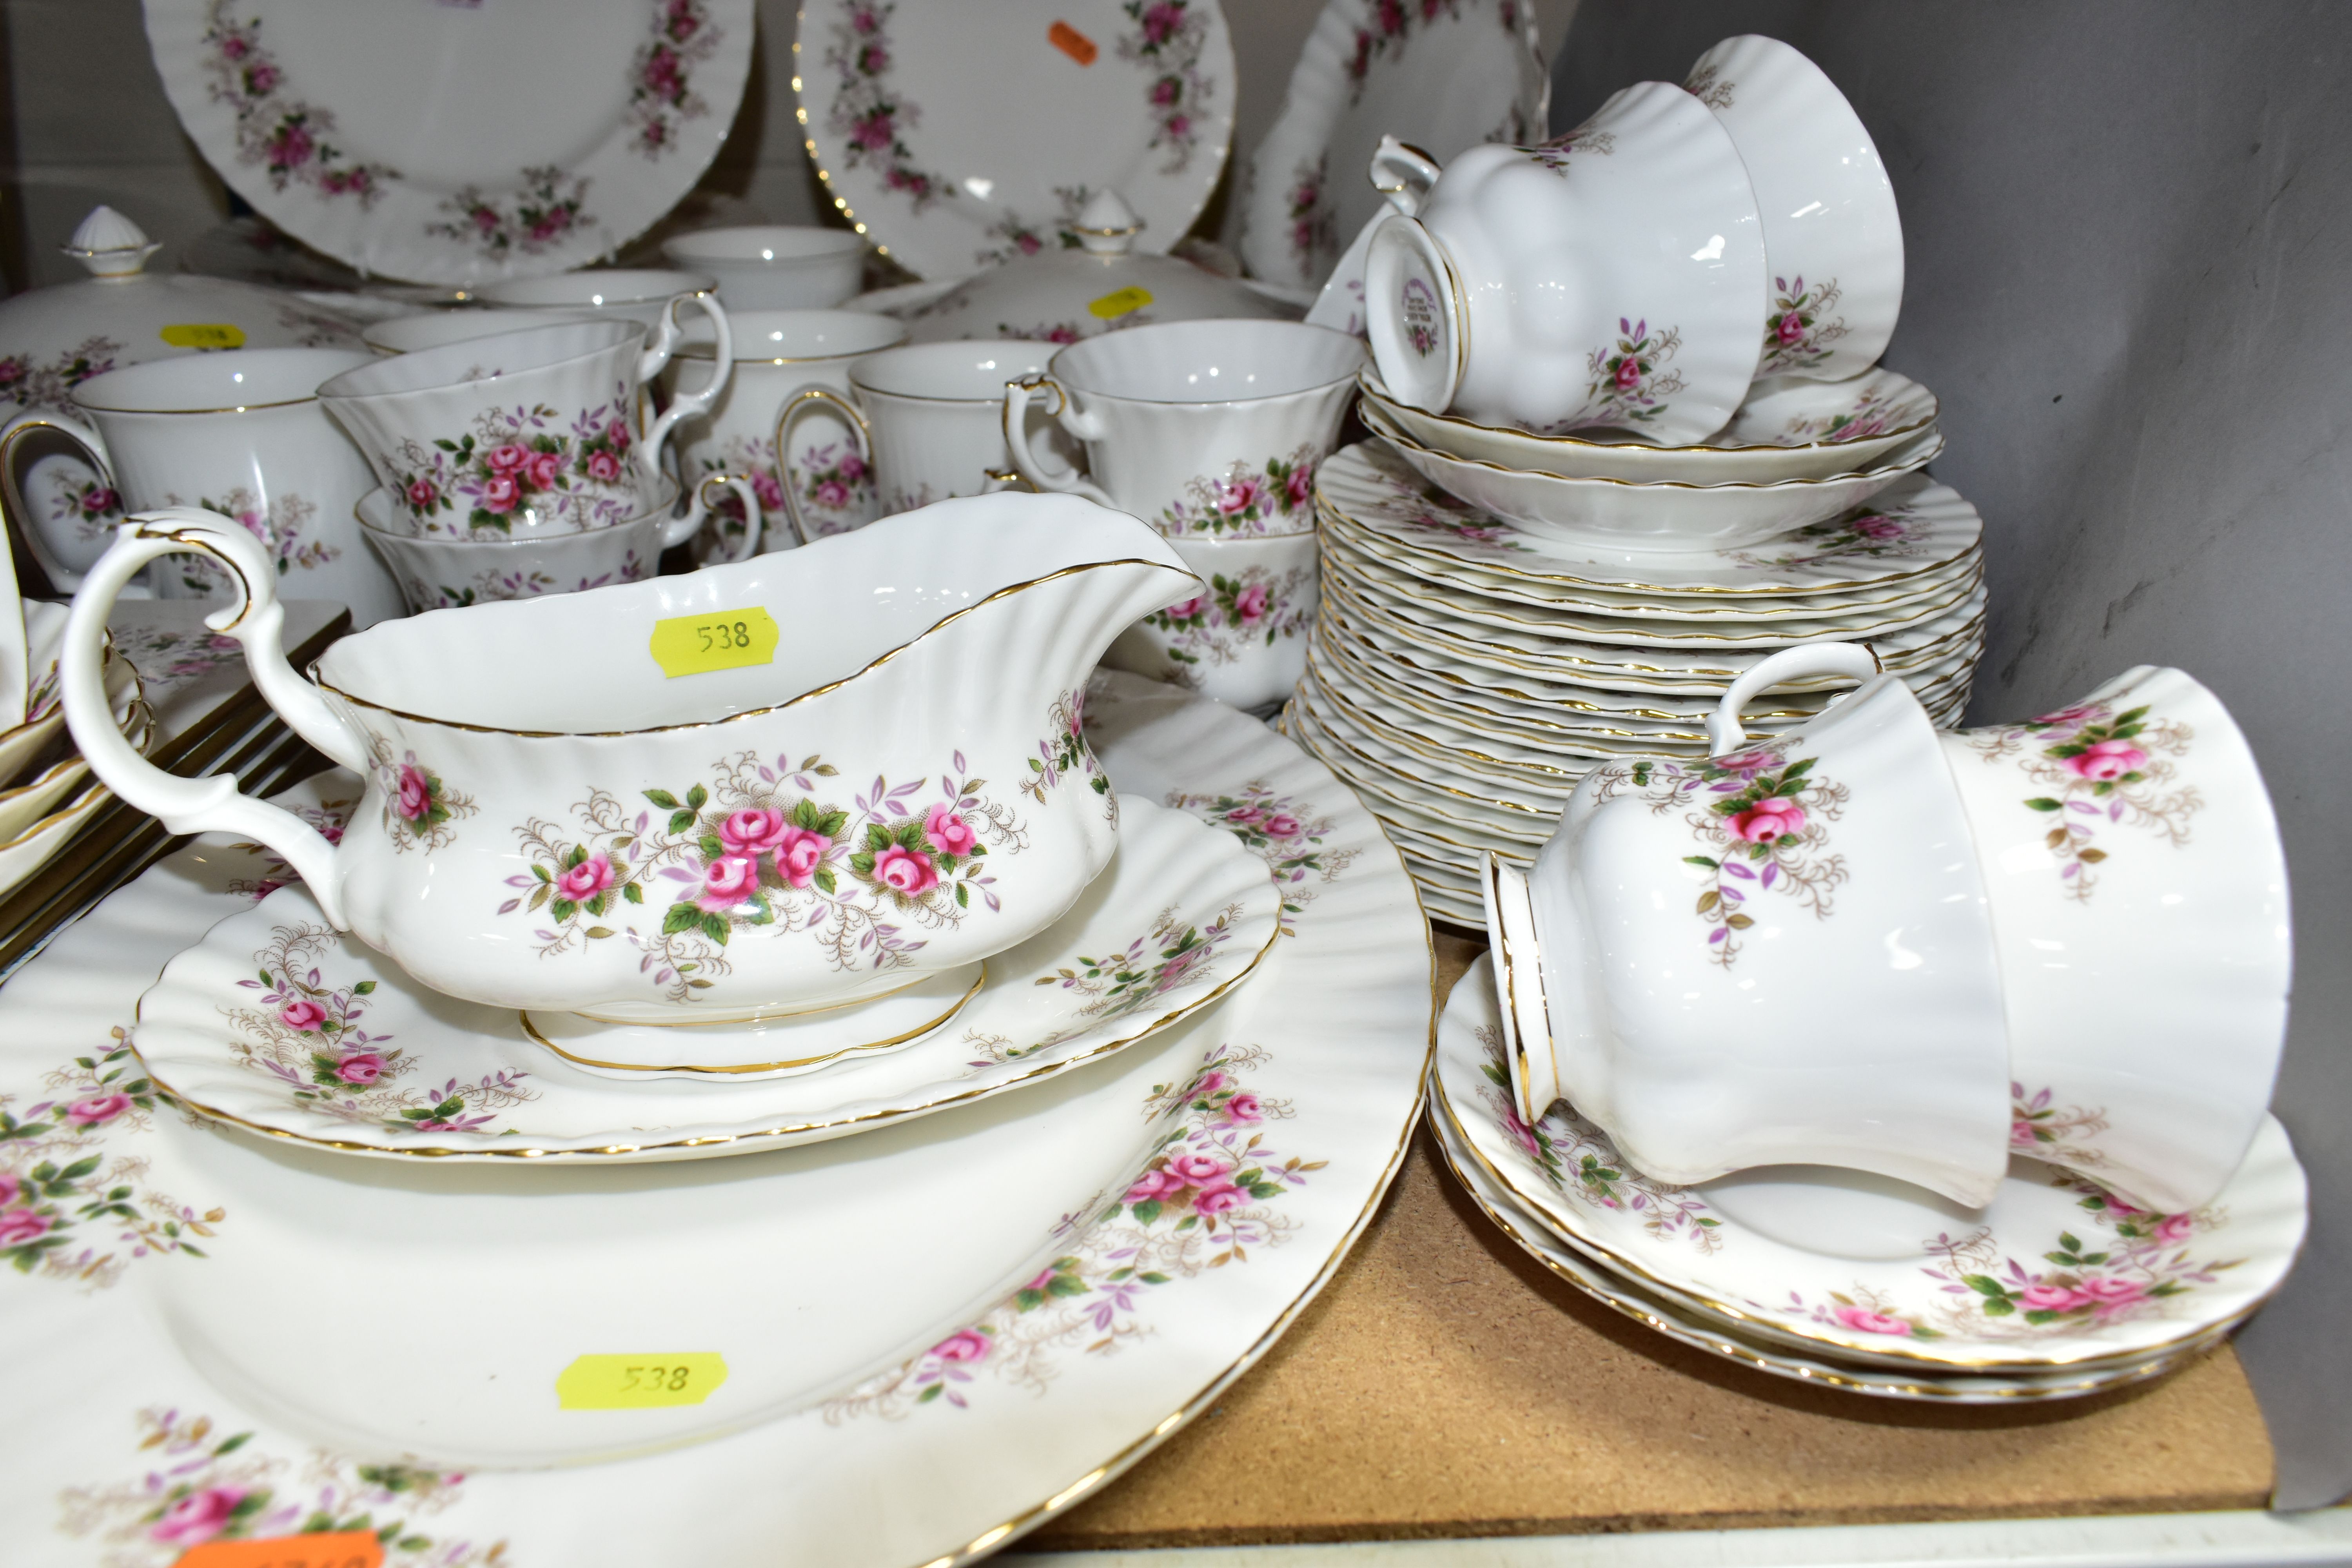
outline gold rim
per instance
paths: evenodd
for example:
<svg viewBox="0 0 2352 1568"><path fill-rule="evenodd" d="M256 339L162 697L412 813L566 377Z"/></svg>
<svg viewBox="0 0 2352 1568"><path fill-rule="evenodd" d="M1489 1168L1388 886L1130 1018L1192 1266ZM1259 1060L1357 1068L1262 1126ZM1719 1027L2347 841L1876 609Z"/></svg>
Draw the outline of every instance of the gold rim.
<svg viewBox="0 0 2352 1568"><path fill-rule="evenodd" d="M961 618L997 602L1065 577L1113 567L1139 565L1190 577L1165 563L1133 557L1079 563L1000 589L941 618L903 644L887 650L855 672L778 703L715 719L610 731L539 731L482 725L413 713L351 694L318 675L326 654L312 662L310 672L313 683L358 707L405 721L463 732L504 735L526 739L621 738L709 729L766 717L830 693L894 660Z"/></svg>
<svg viewBox="0 0 2352 1568"><path fill-rule="evenodd" d="M1544 823L1555 821L1559 814L1558 808L1511 805L1437 783L1422 780L1364 752L1346 737L1334 731L1308 704L1302 710L1315 731L1381 773L1414 787L1464 800L1495 811L1529 817Z"/></svg>
<svg viewBox="0 0 2352 1568"><path fill-rule="evenodd" d="M1310 647L1306 664L1319 694L1327 697L1356 724L1369 731L1388 731L1397 737L1393 744L1409 755L1422 755L1437 763L1476 774L1479 765L1547 774L1562 782L1570 795L1587 773L1622 759L1617 753L1595 754L1584 768L1554 767L1494 757L1465 745L1444 744L1412 732L1370 710L1331 685ZM1544 781L1501 777L1494 781L1505 784L1525 784L1528 788L1549 788ZM1672 754L1654 750L1630 755L1658 756Z"/></svg>
<svg viewBox="0 0 2352 1568"><path fill-rule="evenodd" d="M688 1064L643 1064L603 1060L582 1056L558 1046L540 1030L527 1009L518 1013L521 1026L530 1038L568 1061L588 1068L640 1072L692 1072L711 1075L738 1075L812 1068L855 1055L871 1053L901 1045L935 1031L955 1018L981 990L988 978L983 960L982 973L961 994L950 1002L945 1010L926 1023L890 1037L845 1047L823 1055L766 1063L735 1066ZM868 1000L880 1001L910 987L901 987ZM682 1025L657 1026L668 1027L690 1026ZM709 1025L703 1027L721 1027L725 1025Z"/></svg>
<svg viewBox="0 0 2352 1568"><path fill-rule="evenodd" d="M1500 1211L1464 1170L1448 1136L1434 1128L1435 1142L1448 1169L1483 1214L1536 1261L1590 1298L1675 1341L1790 1380L1870 1394L1968 1403L2024 1402L2077 1397L2123 1387L2168 1373L2192 1357L2216 1346L2245 1319L2243 1313L2176 1349L2168 1349L2146 1361L2122 1363L2108 1376L2093 1375L2050 1387L1958 1389L1933 1382L1912 1384L1874 1381L1782 1360L1764 1346L1728 1337L1718 1338L1698 1325L1669 1320L1653 1306L1622 1298L1570 1269ZM1441 1085L1433 1085L1430 1099L1433 1123L1442 1115L1458 1129L1459 1123ZM1478 1152L1465 1134L1458 1137L1474 1159ZM1962 1377L2000 1374L1958 1373Z"/></svg>
<svg viewBox="0 0 2352 1568"><path fill-rule="evenodd" d="M1282 934L1278 918L1264 945L1234 974L1209 993L1155 1017L1135 1030L1063 1060L1043 1064L1023 1074L917 1107L864 1112L853 1116L782 1123L765 1128L643 1143L618 1143L578 1148L398 1146L316 1136L260 1123L196 1100L164 1080L142 1051L139 1058L159 1089L194 1113L259 1134L302 1145L375 1156L481 1162L515 1160L562 1163L637 1156L670 1149L710 1148L916 1118L996 1094L1092 1061L1195 1014L1223 997L1254 972ZM137 1051L135 1030L142 1014L135 1008L132 1047Z"/></svg>

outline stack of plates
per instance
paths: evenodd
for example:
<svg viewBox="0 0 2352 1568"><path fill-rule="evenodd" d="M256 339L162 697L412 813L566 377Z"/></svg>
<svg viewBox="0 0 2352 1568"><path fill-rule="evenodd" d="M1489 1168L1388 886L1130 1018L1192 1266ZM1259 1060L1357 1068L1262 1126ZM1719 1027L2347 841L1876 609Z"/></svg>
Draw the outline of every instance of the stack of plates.
<svg viewBox="0 0 2352 1568"><path fill-rule="evenodd" d="M1706 718L1735 679L1771 652L1802 643L1863 640L1918 694L1938 724L1958 723L1983 645L1981 519L1956 492L1920 475L1904 479L1847 512L1744 549L1605 558L1503 521L1435 489L1387 444L1374 441L1336 454L1318 475L1323 595L1306 673L1283 726L1352 784L1399 845L1433 912L1475 928L1484 923L1475 871L1483 849L1525 864L1548 837L1578 782L1592 764L1620 755L1704 755ZM1743 710L1750 731L1782 731L1818 713L1852 682L1825 678L1777 689Z"/></svg>
<svg viewBox="0 0 2352 1568"><path fill-rule="evenodd" d="M2078 1174L2019 1156L1990 1205L1973 1211L1895 1181L1822 1167L1772 1167L1682 1188L1649 1180L1619 1155L1603 1131L1559 1104L1532 1128L1515 1113L1506 1079L1491 960L1482 957L1455 986L1442 1022L1431 1077L1432 1122L1448 1163L1487 1215L1537 1259L1584 1292L1671 1338L1777 1375L1885 1397L1985 1404L2084 1395L2159 1375L2213 1346L2273 1292L2292 1265L2308 1220L2305 1179L2281 1126L2269 1118L2236 1174L2214 1202L2192 1213L2163 1215L2131 1208Z"/></svg>
<svg viewBox="0 0 2352 1568"><path fill-rule="evenodd" d="M27 879L70 841L112 797L94 780L65 727L58 664L68 613L66 605L25 599L20 607L26 637L23 720L0 732L0 896ZM135 747L145 752L154 735L154 718L142 693L139 673L116 650L108 649L103 666L105 688L118 726Z"/></svg>

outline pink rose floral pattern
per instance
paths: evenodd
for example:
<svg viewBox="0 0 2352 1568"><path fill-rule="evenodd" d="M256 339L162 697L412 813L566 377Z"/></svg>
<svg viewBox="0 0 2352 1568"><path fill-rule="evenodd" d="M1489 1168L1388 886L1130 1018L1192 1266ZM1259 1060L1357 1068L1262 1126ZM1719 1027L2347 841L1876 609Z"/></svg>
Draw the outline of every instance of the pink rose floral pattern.
<svg viewBox="0 0 2352 1568"><path fill-rule="evenodd" d="M576 519L588 528L623 521L643 510L638 487L642 465L633 444L628 388L616 385L613 400L566 416L549 405L487 408L475 417L473 429L458 437L437 437L428 444L409 437L382 465L397 474L396 494L423 533L492 538L510 536L516 518Z"/></svg>
<svg viewBox="0 0 2352 1568"><path fill-rule="evenodd" d="M888 84L892 62L891 21L896 6L886 0L854 0L828 27L830 37L823 55L824 67L835 74L836 92L828 118L828 130L840 140L837 157L843 167L878 169L886 189L906 197L913 212L921 213L939 199L952 199L958 192L950 181L919 166L904 137L907 131L919 122L919 106L900 100Z"/></svg>
<svg viewBox="0 0 2352 1568"><path fill-rule="evenodd" d="M217 498L200 496L193 504L232 519L261 543L281 578L295 570L311 570L341 558L341 548L305 537L318 511L315 503L291 491L280 491L266 504L248 489L236 486ZM192 597L233 597L236 591L226 570L204 556L184 555L173 557L178 586ZM188 505L176 493L165 492L164 505Z"/></svg>
<svg viewBox="0 0 2352 1568"><path fill-rule="evenodd" d="M2109 828L2136 827L2177 848L2189 842L2192 817L2206 804L2195 785L2169 789L2178 771L2173 759L2187 755L2195 736L2190 725L2155 716L2146 704L2117 712L2110 703L2094 700L2018 724L1969 732L1967 742L1989 764L2014 759L2028 779L2046 791L2023 798L2023 807L2051 819L2043 840L2071 898L2089 903L2109 851L2100 835Z"/></svg>
<svg viewBox="0 0 2352 1568"><path fill-rule="evenodd" d="M454 789L409 751L394 761L386 742L371 739L371 759L377 784L383 794L382 823L397 853L415 848L429 853L453 842L457 833L451 823L474 815L478 808L471 796Z"/></svg>
<svg viewBox="0 0 2352 1568"><path fill-rule="evenodd" d="M364 209L374 205L388 184L402 179L398 171L383 164L357 161L334 144L335 119L331 112L292 95L280 64L262 44L258 18L237 19L236 0L212 0L203 43L212 100L226 105L236 117L238 163L262 170L275 192L305 185L324 200L350 200Z"/></svg>
<svg viewBox="0 0 2352 1568"><path fill-rule="evenodd" d="M1301 276L1311 276L1322 269L1321 258L1337 253L1336 211L1326 204L1327 161L1320 155L1303 161L1294 169L1286 201L1287 242L1290 254Z"/></svg>
<svg viewBox="0 0 2352 1568"><path fill-rule="evenodd" d="M94 335L41 363L23 353L0 356L0 400L15 402L27 408L47 407L63 411L69 409L69 395L81 382L116 368L115 356L124 352L125 344L102 335Z"/></svg>
<svg viewBox="0 0 2352 1568"><path fill-rule="evenodd" d="M552 957L590 942L621 939L640 952L640 971L673 1002L686 1002L714 987L731 969L726 952L733 939L769 927L780 935L806 933L839 972L910 967L930 931L953 929L976 910L1001 910L989 858L1025 850L1029 830L1012 808L988 795L959 750L941 774L843 791L836 766L819 756L763 758L749 750L716 763L709 783L638 791L641 805L595 788L566 824L534 817L514 830L530 869L507 879L514 890L497 912L544 920L533 931L542 954ZM1061 757L1051 782L1032 779L1039 800L1079 760L1093 768L1080 734L1074 752L1055 752L1055 740L1040 743L1049 757ZM660 918L649 931L626 912L635 908Z"/></svg>
<svg viewBox="0 0 2352 1568"><path fill-rule="evenodd" d="M629 120L634 128L633 145L649 162L666 155L677 142L682 123L707 116L709 105L691 89L693 72L713 56L725 35L712 22L704 0L662 0L655 6L650 37L632 58Z"/></svg>
<svg viewBox="0 0 2352 1568"><path fill-rule="evenodd" d="M1757 923L1747 909L1751 900L1775 890L1824 921L1832 914L1833 890L1851 876L1842 855L1827 851L1827 824L1840 819L1851 789L1813 773L1814 759L1787 760L1784 742L1688 763L1649 760L1601 766L1596 805L1630 791L1640 792L1656 814L1689 807L1685 819L1705 850L1683 858L1701 877L1695 911L1708 930L1706 941L1713 962L1730 969L1741 949L1741 935Z"/></svg>
<svg viewBox="0 0 2352 1568"><path fill-rule="evenodd" d="M1123 950L1098 958L1080 956L1074 965L1034 980L1035 986L1056 986L1084 999L1079 1015L1097 1023L1130 1016L1169 993L1195 984L1207 974L1244 911L1238 904L1230 906L1205 926L1179 921L1172 908L1157 916L1148 936L1136 939Z"/></svg>
<svg viewBox="0 0 2352 1568"><path fill-rule="evenodd" d="M1073 1237L1069 1247L980 1320L824 1407L829 1425L869 1415L898 1420L925 1406L967 1409L985 1381L1036 1394L1045 1392L1062 1352L1108 1354L1151 1331L1142 1314L1157 1290L1246 1259L1253 1250L1285 1245L1300 1228L1281 1211L1282 1197L1307 1184L1327 1163L1281 1152L1276 1129L1297 1114L1290 1102L1247 1088L1249 1074L1272 1058L1262 1047L1220 1046L1187 1080L1157 1087L1144 1111L1169 1123L1139 1173L1108 1200L1065 1221L1056 1235Z"/></svg>
<svg viewBox="0 0 2352 1568"><path fill-rule="evenodd" d="M1122 8L1134 26L1116 42L1118 57L1142 68L1149 79L1145 93L1155 124L1150 149L1169 151L1160 173L1175 174L1188 168L1200 139L1200 121L1210 110L1215 85L1201 66L1209 31L1209 21L1190 0L1129 0Z"/></svg>
<svg viewBox="0 0 2352 1568"><path fill-rule="evenodd" d="M147 1076L123 1032L117 1027L105 1051L81 1056L44 1076L30 1096L0 1092L0 1259L18 1273L97 1290L116 1284L131 1262L149 1257L205 1257L199 1241L212 1237L226 1214L217 1206L199 1211L152 1187L146 1157L121 1152L121 1141L146 1132L169 1100Z"/></svg>
<svg viewBox="0 0 2352 1568"><path fill-rule="evenodd" d="M165 1568L206 1543L364 1531L376 1539L385 1568L489 1568L508 1561L504 1540L479 1543L427 1530L422 1521L460 1501L466 1476L404 1464L370 1464L318 1452L299 1473L289 1459L268 1455L251 1430L234 1430L175 1408L149 1408L137 1415L134 1476L110 1485L68 1488L58 1500L63 1532L104 1545L112 1568Z"/></svg>
<svg viewBox="0 0 2352 1568"><path fill-rule="evenodd" d="M1843 296L1835 279L1822 279L1809 287L1801 275L1790 279L1775 277L1776 293L1766 318L1762 353L1756 374L1758 377L1803 372L1818 368L1831 357L1832 344L1849 331L1842 317L1831 319L1828 314Z"/></svg>
<svg viewBox="0 0 2352 1568"><path fill-rule="evenodd" d="M440 202L438 209L450 216L426 226L427 234L473 247L479 256L493 261L543 254L582 229L592 228L601 221L585 208L591 177L573 175L555 165L540 165L520 170L520 185L510 194L494 195L470 184Z"/></svg>
<svg viewBox="0 0 2352 1568"><path fill-rule="evenodd" d="M1571 419L1544 427L1544 434L1559 434L1572 429L1601 426L1639 429L1666 413L1671 396L1685 388L1681 372L1665 368L1682 346L1678 327L1654 331L1645 320L1620 319L1618 338L1612 345L1594 350L1589 356L1586 405Z"/></svg>
<svg viewBox="0 0 2352 1568"><path fill-rule="evenodd" d="M261 863L254 877L232 879L226 890L257 903L280 888L300 880L294 869L266 846L253 841L236 844L235 848L257 858ZM315 830L331 844L340 844L358 803L356 799L325 799L317 807L287 801L276 802Z"/></svg>
<svg viewBox="0 0 2352 1568"><path fill-rule="evenodd" d="M1156 525L1167 536L1255 537L1312 532L1315 521L1314 477L1324 453L1317 445L1307 442L1285 457L1270 458L1261 469L1237 459L1223 475L1199 476L1188 481L1183 497L1162 510Z"/></svg>
<svg viewBox="0 0 2352 1568"><path fill-rule="evenodd" d="M1048 737L1038 743L1036 755L1026 760L1031 776L1021 784L1022 791L1040 804L1066 779L1085 779L1087 787L1104 797L1112 822L1117 822L1116 798L1089 746L1084 730L1084 692L1073 691L1059 696L1048 713Z"/></svg>
<svg viewBox="0 0 2352 1568"><path fill-rule="evenodd" d="M1297 918L1317 896L1308 881L1328 883L1345 871L1360 854L1356 847L1334 847L1327 842L1333 830L1333 820L1295 797L1276 792L1265 781L1249 781L1237 794L1171 792L1166 803L1233 833L1266 863L1282 901L1279 929L1284 936L1297 935Z"/></svg>
<svg viewBox="0 0 2352 1568"><path fill-rule="evenodd" d="M1924 416L1906 399L1876 385L1864 391L1850 407L1827 416L1794 418L1787 423L1782 433L1785 442L1832 445L1872 438L1924 422Z"/></svg>
<svg viewBox="0 0 2352 1568"><path fill-rule="evenodd" d="M1555 1191L1591 1206L1637 1215L1648 1236L1687 1242L1701 1256L1711 1256L1724 1246L1719 1222L1694 1190L1652 1180L1623 1162L1604 1132L1559 1101L1531 1126L1518 1115L1510 1084L1500 1029L1494 1026L1480 1026L1474 1032L1485 1053L1478 1095L1530 1169Z"/></svg>
<svg viewBox="0 0 2352 1568"><path fill-rule="evenodd" d="M2011 1151L2050 1163L2088 1172L2104 1168L2109 1163L2105 1153L2092 1141L2110 1128L2104 1108L2058 1107L2052 1089L2045 1087L2029 1096L2022 1083L2011 1083L2012 1102Z"/></svg>
<svg viewBox="0 0 2352 1568"><path fill-rule="evenodd" d="M1790 534L1773 552L1727 552L1727 558L1744 569L1780 571L1847 558L1897 559L1926 554L1927 527L1911 509L1864 507L1837 518L1808 525Z"/></svg>
<svg viewBox="0 0 2352 1568"><path fill-rule="evenodd" d="M1316 571L1310 563L1280 570L1253 565L1233 574L1212 574L1207 592L1145 616L1139 624L1152 629L1166 666L1156 678L1198 690L1207 668L1237 663L1246 653L1306 636L1313 622Z"/></svg>
<svg viewBox="0 0 2352 1568"><path fill-rule="evenodd" d="M613 571L566 582L541 569L481 572L465 584L435 584L405 573L401 574L403 594L412 611L467 605L559 594L578 593L603 586L641 581L653 574L656 562L641 557L632 549Z"/></svg>
<svg viewBox="0 0 2352 1568"><path fill-rule="evenodd" d="M256 977L237 982L254 995L242 1006L221 1009L236 1032L232 1047L239 1064L278 1083L298 1109L403 1133L501 1131L495 1124L499 1114L539 1097L526 1072L502 1069L468 1085L453 1079L438 1086L402 1084L419 1068L415 1057L364 1024L375 980L335 984L325 972L344 939L327 926L307 922L273 928L271 942L255 955Z"/></svg>

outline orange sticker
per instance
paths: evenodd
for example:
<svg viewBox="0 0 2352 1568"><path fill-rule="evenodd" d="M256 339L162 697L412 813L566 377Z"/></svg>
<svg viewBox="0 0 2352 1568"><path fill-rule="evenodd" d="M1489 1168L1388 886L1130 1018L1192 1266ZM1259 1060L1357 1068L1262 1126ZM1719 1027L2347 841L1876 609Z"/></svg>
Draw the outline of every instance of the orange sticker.
<svg viewBox="0 0 2352 1568"><path fill-rule="evenodd" d="M1090 66L1097 57L1098 47L1092 40L1065 22L1057 20L1050 26L1047 36L1048 41L1083 67Z"/></svg>
<svg viewBox="0 0 2352 1568"><path fill-rule="evenodd" d="M374 1533L363 1531L346 1531L257 1539L207 1542L191 1548L177 1559L173 1568L381 1568L383 1559L383 1544Z"/></svg>

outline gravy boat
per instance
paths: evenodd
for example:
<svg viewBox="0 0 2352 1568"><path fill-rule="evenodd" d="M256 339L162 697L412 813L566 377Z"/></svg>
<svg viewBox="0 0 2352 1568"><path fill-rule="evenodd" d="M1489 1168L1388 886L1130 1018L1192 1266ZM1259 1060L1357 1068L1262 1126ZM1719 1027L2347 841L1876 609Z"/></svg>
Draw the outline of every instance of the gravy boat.
<svg viewBox="0 0 2352 1568"><path fill-rule="evenodd" d="M180 833L227 830L268 845L302 876L325 914L436 990L486 1004L656 1025L737 1022L864 1001L1018 944L1064 914L1116 849L1118 804L1079 728L1083 685L1103 650L1137 617L1202 592L1200 583L1151 528L1078 498L1010 493L948 500L796 551L585 593L433 611L338 641L301 677L283 657L272 566L240 525L193 508L147 513L123 525L73 605L61 667L67 720L100 779ZM189 550L214 557L241 584L245 601L211 622L243 643L259 689L293 730L368 783L339 844L222 778L180 779L140 759L111 724L99 679L106 614L124 584L151 559Z"/></svg>

